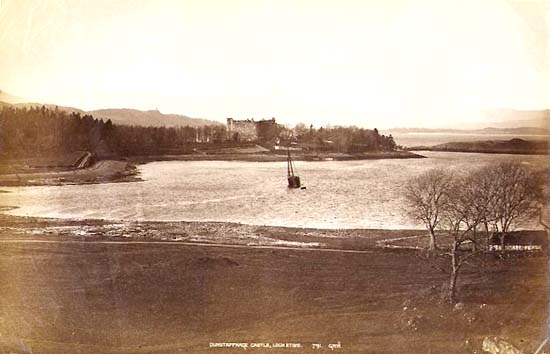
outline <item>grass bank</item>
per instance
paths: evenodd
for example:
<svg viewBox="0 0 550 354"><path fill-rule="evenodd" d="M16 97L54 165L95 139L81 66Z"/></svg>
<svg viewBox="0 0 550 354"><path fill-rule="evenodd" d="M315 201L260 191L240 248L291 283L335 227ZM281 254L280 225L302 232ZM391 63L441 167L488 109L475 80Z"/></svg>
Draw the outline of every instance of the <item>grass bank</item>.
<svg viewBox="0 0 550 354"><path fill-rule="evenodd" d="M314 343L323 345L323 352L331 352L327 344L341 342L341 353L480 353L484 336L500 335L527 352L533 352L544 336L547 291L545 280L546 258L541 255L501 260L488 255L483 269L465 268L459 284L461 306L454 307L443 302L440 295L448 276L411 250L391 250L375 247L379 240L419 235L420 230L319 230L216 223L116 223L97 220L74 221L12 217L3 215L0 219L0 272L5 280L0 283L0 351L15 353L29 352L56 353L242 353L244 349L210 348L210 342L301 343L302 349L268 349L278 353L310 353ZM260 244L284 246L268 248L254 247ZM265 353L266 349L250 349L246 352ZM337 249L363 251L357 253L341 252ZM328 248L337 250L323 253Z"/></svg>

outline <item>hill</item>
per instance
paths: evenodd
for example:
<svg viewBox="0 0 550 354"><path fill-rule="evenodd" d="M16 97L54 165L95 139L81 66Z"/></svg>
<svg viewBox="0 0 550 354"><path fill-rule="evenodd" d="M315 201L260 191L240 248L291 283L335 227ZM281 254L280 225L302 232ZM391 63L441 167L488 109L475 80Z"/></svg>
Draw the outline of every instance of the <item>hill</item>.
<svg viewBox="0 0 550 354"><path fill-rule="evenodd" d="M156 110L143 111L132 109L104 109L100 110L85 112L97 118L110 119L114 124L127 125L152 126L157 127L164 126L168 127L189 126L195 127L209 125L221 125L221 123L215 121L204 119L192 118L187 116L174 114L164 114Z"/></svg>
<svg viewBox="0 0 550 354"><path fill-rule="evenodd" d="M4 91L0 90L0 102L10 104L14 104L26 102L27 100L23 98L11 95Z"/></svg>
<svg viewBox="0 0 550 354"><path fill-rule="evenodd" d="M51 104L33 103L22 103L12 104L0 101L0 108L7 105L18 107L39 107L44 106L50 109L57 109L71 113L74 112L91 115L95 118L106 120L110 119L114 124L123 125L129 125L159 127L178 127L189 126L196 127L208 125L221 125L221 123L212 120L192 118L183 115L169 114L164 114L156 110L142 111L134 109L106 109L90 111L86 111L73 107L59 106Z"/></svg>
<svg viewBox="0 0 550 354"><path fill-rule="evenodd" d="M8 105L20 108L42 107L43 106L49 109L53 110L57 108L57 109L70 113L74 112L82 114L82 115L87 114L87 112L83 110L77 108L64 106L60 106L53 104L34 103L28 102L22 103L10 104L5 102L1 102L0 104Z"/></svg>
<svg viewBox="0 0 550 354"><path fill-rule="evenodd" d="M31 102L27 99L11 95L5 92L0 90L0 108L12 105L16 107L28 107L44 106L51 109L57 109L71 113L74 112L91 115L95 118L107 120L110 119L115 124L160 127L178 127L189 126L193 127L219 125L223 123L211 120L196 118L192 118L187 116L174 114L164 114L156 110L140 111L142 110L121 108L119 109L103 109L90 111L86 111L77 108L43 103Z"/></svg>

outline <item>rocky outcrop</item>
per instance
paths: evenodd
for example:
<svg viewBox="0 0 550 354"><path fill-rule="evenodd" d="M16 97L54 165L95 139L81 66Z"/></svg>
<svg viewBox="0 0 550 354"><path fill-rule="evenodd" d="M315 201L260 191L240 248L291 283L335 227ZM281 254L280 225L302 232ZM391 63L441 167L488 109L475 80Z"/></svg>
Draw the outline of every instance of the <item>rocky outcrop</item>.
<svg viewBox="0 0 550 354"><path fill-rule="evenodd" d="M493 354L524 354L524 352L522 351L503 339L498 337L486 337L482 343L482 347L483 351Z"/></svg>

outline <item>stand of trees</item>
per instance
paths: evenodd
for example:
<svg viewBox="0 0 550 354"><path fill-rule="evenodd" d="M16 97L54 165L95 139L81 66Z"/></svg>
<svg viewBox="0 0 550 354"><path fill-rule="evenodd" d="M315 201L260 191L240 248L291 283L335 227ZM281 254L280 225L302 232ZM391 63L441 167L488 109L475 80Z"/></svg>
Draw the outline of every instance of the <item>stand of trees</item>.
<svg viewBox="0 0 550 354"><path fill-rule="evenodd" d="M224 142L226 137L226 130L225 126L179 127L150 127L114 125L112 130L105 136L105 140L111 151L120 156L143 155L150 155L190 153L193 148L213 144L218 144Z"/></svg>
<svg viewBox="0 0 550 354"><path fill-rule="evenodd" d="M74 114L70 115L64 112L44 108L14 108L8 107L0 111L0 151L2 155L17 157L38 156L51 153L78 150L88 150L97 144L108 128L106 122L98 121L87 115Z"/></svg>
<svg viewBox="0 0 550 354"><path fill-rule="evenodd" d="M541 171L535 171L524 165L514 162L504 162L483 167L466 175L453 175L442 170L433 170L411 180L405 195L408 202L408 216L425 224L430 236L429 248L432 255L450 258L448 299L452 304L456 299L456 286L459 272L469 259L488 250L491 238L496 234L500 237L502 254L506 253L505 242L506 234L514 230L521 221L530 220L538 213L543 202L545 173ZM442 238L447 247L440 247L440 253L436 249L436 238Z"/></svg>
<svg viewBox="0 0 550 354"><path fill-rule="evenodd" d="M376 128L372 129L365 129L352 126L348 127L337 126L335 127L321 127L316 129L311 126L308 128L301 123L296 125L292 132L298 143L303 145L307 150L308 146L312 150L319 150L334 151L348 153L353 153L371 151L392 151L398 147L391 134L389 136L381 135Z"/></svg>
<svg viewBox="0 0 550 354"><path fill-rule="evenodd" d="M146 127L113 125L110 120L96 119L89 115L82 115L78 113L69 113L56 109L51 109L44 107L21 108L7 107L0 111L0 156L21 157L41 156L86 149L100 155L109 155L126 156L135 155L158 154L175 151L182 152L198 145L224 141L226 136L225 126L181 127Z"/></svg>

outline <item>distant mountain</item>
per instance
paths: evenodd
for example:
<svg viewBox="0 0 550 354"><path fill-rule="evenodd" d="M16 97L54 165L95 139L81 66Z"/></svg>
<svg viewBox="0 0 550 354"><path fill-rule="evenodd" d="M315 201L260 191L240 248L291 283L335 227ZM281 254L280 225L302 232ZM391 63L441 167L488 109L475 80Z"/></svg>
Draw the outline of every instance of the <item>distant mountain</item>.
<svg viewBox="0 0 550 354"><path fill-rule="evenodd" d="M501 128L489 127L481 129L441 129L419 128L395 128L382 131L383 134L432 134L436 133L441 134L466 134L489 135L550 135L550 129L541 127L523 126L524 127L510 128Z"/></svg>
<svg viewBox="0 0 550 354"><path fill-rule="evenodd" d="M90 111L86 111L73 107L59 106L52 104L36 103L30 102L26 99L10 95L4 91L0 91L0 108L7 105L12 105L18 107L39 107L43 106L53 109L57 108L69 113L74 112L82 114L89 114L96 118L105 120L110 119L114 124L125 125L151 126L158 127L164 126L168 127L189 126L194 127L208 125L221 125L222 123L215 121L205 119L193 118L187 116L174 114L164 114L156 110L141 111L134 109L105 109Z"/></svg>
<svg viewBox="0 0 550 354"><path fill-rule="evenodd" d="M536 127L550 130L550 109L534 111L524 111L509 109L500 109L496 110L486 111L482 114L484 115L485 126L492 126L500 128Z"/></svg>
<svg viewBox="0 0 550 354"><path fill-rule="evenodd" d="M550 133L550 109L534 111L524 111L509 109L500 109L483 112L482 118L474 123L464 123L463 128L427 128L423 127L401 128L393 128L384 130L385 133L397 134L418 133L431 133L464 134L478 134L497 135L501 134L520 135L545 135Z"/></svg>

